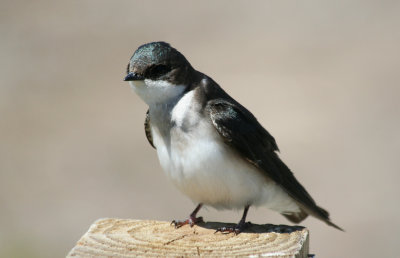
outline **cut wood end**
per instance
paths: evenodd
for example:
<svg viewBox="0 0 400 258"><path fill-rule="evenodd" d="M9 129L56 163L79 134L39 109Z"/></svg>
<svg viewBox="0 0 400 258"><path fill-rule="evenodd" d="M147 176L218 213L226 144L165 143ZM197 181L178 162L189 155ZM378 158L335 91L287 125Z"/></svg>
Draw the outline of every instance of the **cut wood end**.
<svg viewBox="0 0 400 258"><path fill-rule="evenodd" d="M199 256L253 256L282 257L307 257L309 241L308 232L306 228L281 225L277 227L273 225L252 225L242 233L238 235L230 234L215 233L216 229L220 227L234 225L225 223L213 222L202 223L193 227L186 226L176 229L168 222L144 220L112 219L100 219L91 225L88 231L70 252L67 257L105 257L170 256L178 257ZM269 232L277 229L279 232ZM292 233L278 233L280 232L290 232Z"/></svg>

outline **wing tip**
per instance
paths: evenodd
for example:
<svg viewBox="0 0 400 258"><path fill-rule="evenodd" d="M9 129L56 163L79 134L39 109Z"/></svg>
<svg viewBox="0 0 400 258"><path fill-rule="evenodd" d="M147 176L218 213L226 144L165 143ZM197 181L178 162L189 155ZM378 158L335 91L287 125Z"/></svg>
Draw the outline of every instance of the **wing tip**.
<svg viewBox="0 0 400 258"><path fill-rule="evenodd" d="M325 224L329 224L328 225L333 227L343 232L345 232L345 230L337 225L333 223L328 219L324 221L327 223Z"/></svg>
<svg viewBox="0 0 400 258"><path fill-rule="evenodd" d="M303 220L309 215L311 215L316 218L319 219L324 222L328 225L335 228L340 231L345 232L345 230L331 221L329 217L329 212L322 208L318 206L315 206L314 209L310 209L303 206L302 206L299 213L291 214L281 214L283 215L292 222L297 223L301 222Z"/></svg>

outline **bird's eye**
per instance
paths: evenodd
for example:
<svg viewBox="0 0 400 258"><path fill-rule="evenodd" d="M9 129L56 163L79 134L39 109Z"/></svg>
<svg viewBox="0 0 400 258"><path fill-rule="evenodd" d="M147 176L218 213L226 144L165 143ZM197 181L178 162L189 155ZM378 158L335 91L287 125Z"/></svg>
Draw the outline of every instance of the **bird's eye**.
<svg viewBox="0 0 400 258"><path fill-rule="evenodd" d="M149 74L151 78L157 78L169 72L172 69L168 66L166 65L156 65L150 69Z"/></svg>

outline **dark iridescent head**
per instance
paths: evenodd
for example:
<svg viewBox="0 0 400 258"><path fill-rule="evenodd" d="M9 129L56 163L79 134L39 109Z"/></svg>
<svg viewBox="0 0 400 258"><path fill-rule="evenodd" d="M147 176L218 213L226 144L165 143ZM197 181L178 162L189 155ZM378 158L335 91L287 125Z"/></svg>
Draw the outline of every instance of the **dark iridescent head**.
<svg viewBox="0 0 400 258"><path fill-rule="evenodd" d="M193 70L191 65L181 53L167 43L163 42L152 42L143 45L138 48L132 56L127 68L127 75L124 80L127 81L131 81L149 79L155 81L159 80L166 81L176 85L183 85L188 81L188 77Z"/></svg>

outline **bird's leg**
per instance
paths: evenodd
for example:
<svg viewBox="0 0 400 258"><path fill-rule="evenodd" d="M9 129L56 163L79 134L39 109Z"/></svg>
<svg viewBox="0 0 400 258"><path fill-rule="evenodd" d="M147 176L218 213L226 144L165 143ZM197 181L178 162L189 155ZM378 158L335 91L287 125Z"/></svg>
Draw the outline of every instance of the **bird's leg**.
<svg viewBox="0 0 400 258"><path fill-rule="evenodd" d="M181 227L187 224L188 224L192 227L197 223L203 222L203 218L201 217L196 217L196 216L198 212L201 208L203 204L201 202L190 215L189 218L189 219L182 221L178 221L174 220L170 223L172 224L177 228Z"/></svg>
<svg viewBox="0 0 400 258"><path fill-rule="evenodd" d="M215 233L217 232L228 233L233 233L237 235L238 234L242 232L245 228L251 224L252 223L248 222L246 224L246 219L247 213L249 209L250 205L246 205L244 209L243 215L241 219L237 225L233 227L222 227L217 229Z"/></svg>

